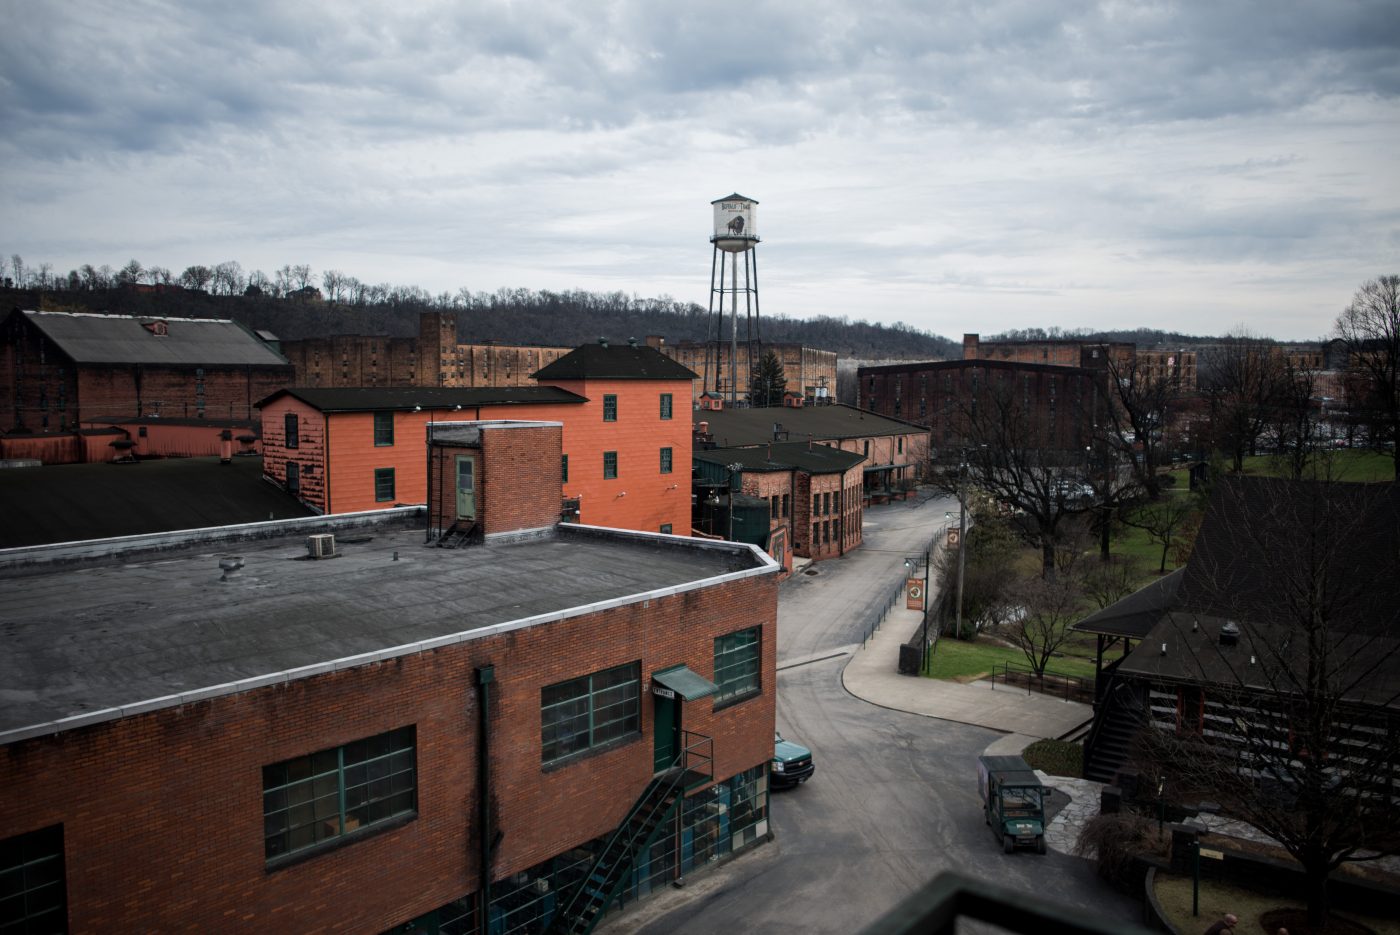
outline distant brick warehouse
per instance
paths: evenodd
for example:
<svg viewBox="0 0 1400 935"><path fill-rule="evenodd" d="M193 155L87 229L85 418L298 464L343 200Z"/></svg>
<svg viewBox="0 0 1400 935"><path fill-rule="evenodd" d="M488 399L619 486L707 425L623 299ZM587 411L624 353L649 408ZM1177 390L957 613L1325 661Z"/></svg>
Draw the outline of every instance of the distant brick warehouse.
<svg viewBox="0 0 1400 935"><path fill-rule="evenodd" d="M1044 437L1049 448L1080 451L1088 442L1097 407L1104 403L1102 370L994 360L972 359L968 360L902 364L863 368L858 371L859 394L863 404L874 411L892 415L903 414L929 427L934 450L959 445L966 441L965 421L975 400L983 400L989 392L1007 393Z"/></svg>
<svg viewBox="0 0 1400 935"><path fill-rule="evenodd" d="M288 383L306 387L331 388L388 387L502 387L535 385L530 375L571 351L564 347L458 342L455 317L450 313L420 313L418 337L343 335L281 341L281 351L295 367L296 377Z"/></svg>
<svg viewBox="0 0 1400 935"><path fill-rule="evenodd" d="M6 554L7 652L0 655L0 681L13 696L0 712L0 874L24 890L7 922L35 931L478 931L541 931L565 917L586 922L615 898L633 899L769 837L767 769L772 753L776 683L776 565L748 545L553 524L554 491L532 496L528 479L549 474L560 455L557 424L482 423L448 426L433 437L444 458L469 460L485 542L456 549L425 547L426 528L457 516L457 488L428 507L194 532L188 539L69 544L55 552ZM633 805L655 812L642 838L616 837ZM579 885L591 876L605 898L593 903Z"/></svg>
<svg viewBox="0 0 1400 935"><path fill-rule="evenodd" d="M968 332L963 339L963 358L1019 362L1094 369L1111 368L1122 376L1135 366L1141 370L1140 377L1151 381L1174 380L1184 392L1194 392L1197 386L1197 351L1177 348L1139 348L1131 342L1110 342L1070 339L1049 339L1041 341L981 341L978 334Z"/></svg>
<svg viewBox="0 0 1400 935"><path fill-rule="evenodd" d="M89 423L154 417L193 420L247 420L255 415L255 402L289 381L294 369L275 351L235 321L207 319L151 319L122 316L16 310L4 321L0 362L0 431L32 435L62 435ZM219 452L219 429L211 425L208 449L190 453L213 454Z"/></svg>
<svg viewBox="0 0 1400 935"><path fill-rule="evenodd" d="M693 414L697 452L707 447L759 447L782 442L812 441L859 455L864 460L862 489L867 501L905 493L926 475L929 457L929 431L922 425L849 406L836 404L815 407L699 410Z"/></svg>
<svg viewBox="0 0 1400 935"><path fill-rule="evenodd" d="M783 366L787 392L821 403L835 401L838 357L834 352L788 343L764 343L762 353L774 352ZM695 342L665 343L659 336L647 336L647 343L696 373L698 378L693 383L692 400L708 389L713 389L717 365L722 376L725 398L731 377L730 346L722 345L719 349L717 362L715 345ZM738 396L747 399L747 377L742 376ZM702 385L708 368L710 383L708 387Z"/></svg>

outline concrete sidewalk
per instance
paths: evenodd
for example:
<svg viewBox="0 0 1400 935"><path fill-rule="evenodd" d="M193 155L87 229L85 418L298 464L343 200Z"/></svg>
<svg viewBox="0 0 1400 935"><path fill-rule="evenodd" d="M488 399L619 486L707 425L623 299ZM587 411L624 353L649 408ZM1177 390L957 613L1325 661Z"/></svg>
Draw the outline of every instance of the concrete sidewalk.
<svg viewBox="0 0 1400 935"><path fill-rule="evenodd" d="M1017 753L1035 739L1060 737L1093 719L1092 706L1085 704L980 681L966 684L898 674L899 647L917 631L923 620L920 612L899 607L890 612L872 639L851 648L851 657L843 671L843 686L854 696L883 707L998 730L1012 735L993 744L988 753ZM782 667L800 664L805 660L791 660Z"/></svg>

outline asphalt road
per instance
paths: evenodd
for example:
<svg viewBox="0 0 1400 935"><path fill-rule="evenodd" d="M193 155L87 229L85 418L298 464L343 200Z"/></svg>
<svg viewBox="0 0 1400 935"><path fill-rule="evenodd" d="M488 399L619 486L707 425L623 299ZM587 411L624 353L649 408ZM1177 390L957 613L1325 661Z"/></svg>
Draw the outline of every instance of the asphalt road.
<svg viewBox="0 0 1400 935"><path fill-rule="evenodd" d="M1139 905L1101 885L1088 861L1057 853L1004 855L983 822L975 789L975 757L1000 734L993 731L881 708L847 694L839 678L848 654L797 665L790 662L838 652L860 642L862 611L905 575L904 556L919 549L942 526L949 501L898 504L867 514L863 548L841 559L821 563L817 576L796 575L782 586L779 616L778 723L784 735L813 748L817 772L805 785L770 796L776 840L608 922L603 931L705 935L754 932L848 933L859 929L947 868L1112 919L1137 921Z"/></svg>

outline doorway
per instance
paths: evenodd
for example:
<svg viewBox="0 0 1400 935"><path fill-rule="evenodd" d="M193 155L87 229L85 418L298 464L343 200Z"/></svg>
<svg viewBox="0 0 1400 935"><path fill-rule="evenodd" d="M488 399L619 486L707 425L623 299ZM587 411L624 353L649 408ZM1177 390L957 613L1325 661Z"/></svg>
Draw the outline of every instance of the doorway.
<svg viewBox="0 0 1400 935"><path fill-rule="evenodd" d="M671 768L680 752L681 708L680 699L667 689L653 689L654 709L654 772L660 772ZM661 690L668 692L670 697L660 694Z"/></svg>
<svg viewBox="0 0 1400 935"><path fill-rule="evenodd" d="M461 519L475 519L474 457L458 455L456 459L456 495L457 517Z"/></svg>

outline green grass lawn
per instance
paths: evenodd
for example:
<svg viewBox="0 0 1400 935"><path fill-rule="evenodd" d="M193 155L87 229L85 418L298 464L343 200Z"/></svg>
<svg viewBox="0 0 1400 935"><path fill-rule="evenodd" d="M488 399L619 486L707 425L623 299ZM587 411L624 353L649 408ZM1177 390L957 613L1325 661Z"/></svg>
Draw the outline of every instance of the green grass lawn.
<svg viewBox="0 0 1400 935"><path fill-rule="evenodd" d="M1388 453L1359 449L1336 449L1319 453L1327 460L1331 478L1339 481L1365 483L1394 481L1394 460ZM1248 475L1265 476L1287 476L1287 468L1276 455L1259 455L1245 458L1244 471Z"/></svg>
<svg viewBox="0 0 1400 935"><path fill-rule="evenodd" d="M971 680L991 672L994 666L1006 663L1027 666L1026 656L1018 649L988 642L971 642L941 638L932 657L926 674L933 678ZM1047 668L1051 673L1092 678L1094 673L1093 659L1076 656L1055 657Z"/></svg>

